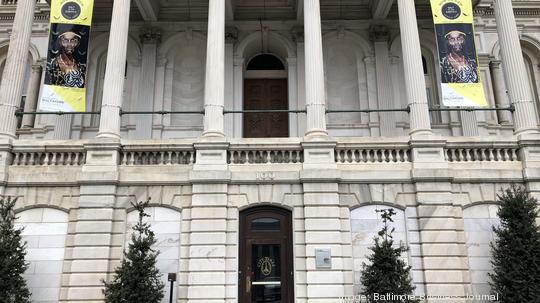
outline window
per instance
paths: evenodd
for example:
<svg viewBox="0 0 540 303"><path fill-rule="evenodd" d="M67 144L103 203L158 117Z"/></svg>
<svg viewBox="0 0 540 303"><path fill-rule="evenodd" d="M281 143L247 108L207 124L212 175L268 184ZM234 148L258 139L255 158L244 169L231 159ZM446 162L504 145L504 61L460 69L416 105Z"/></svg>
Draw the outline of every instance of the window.
<svg viewBox="0 0 540 303"><path fill-rule="evenodd" d="M160 252L157 258L157 267L162 275L162 281L168 286L167 277L167 273L177 273L179 269L180 247L181 225L181 214L177 211L168 208L160 207L150 207L145 209L145 212L151 216L144 219L150 224L153 231L158 242L154 248ZM132 231L132 227L138 220L138 211L131 211L127 216L126 234L125 249L127 249L127 245L130 241ZM170 287L165 287L165 294L162 300L163 303L169 302L170 291ZM177 296L177 291L174 291L174 296Z"/></svg>
<svg viewBox="0 0 540 303"><path fill-rule="evenodd" d="M31 301L36 303L43 302L58 302L59 298L63 268L64 254L68 223L68 214L60 210L48 208L37 208L20 212L17 216L16 227L25 227L22 234L23 240L27 242L27 251L26 260L31 264L24 275L29 289L32 294Z"/></svg>

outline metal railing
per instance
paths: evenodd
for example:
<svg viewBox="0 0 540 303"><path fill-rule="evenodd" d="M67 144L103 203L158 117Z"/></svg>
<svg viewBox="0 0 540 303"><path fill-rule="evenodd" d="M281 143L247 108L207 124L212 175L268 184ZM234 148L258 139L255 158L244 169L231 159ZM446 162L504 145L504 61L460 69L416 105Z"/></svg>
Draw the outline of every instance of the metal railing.
<svg viewBox="0 0 540 303"><path fill-rule="evenodd" d="M429 112L458 111L465 111L469 112L482 111L507 111L514 112L515 108L512 105L508 107L455 107L447 107L429 108ZM188 111L167 111L163 110L155 111L126 111L120 110L119 114L120 116L129 115L170 115L174 114L195 115L205 115L205 110ZM410 113L410 107L408 106L404 108L384 109L346 109L340 110L328 109L324 110L326 114L345 113L366 113L389 112L403 112ZM223 110L223 114L236 114L265 113L275 113L304 114L308 111L304 109L295 109L291 110L279 109L243 110L227 110ZM15 112L15 116L32 115L100 115L101 111L70 112L58 111L33 111L27 112L19 110Z"/></svg>

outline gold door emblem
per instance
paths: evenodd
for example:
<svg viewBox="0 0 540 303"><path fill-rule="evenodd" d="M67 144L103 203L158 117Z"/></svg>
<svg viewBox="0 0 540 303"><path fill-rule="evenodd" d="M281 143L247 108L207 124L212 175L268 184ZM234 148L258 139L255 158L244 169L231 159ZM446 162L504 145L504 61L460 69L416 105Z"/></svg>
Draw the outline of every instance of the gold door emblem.
<svg viewBox="0 0 540 303"><path fill-rule="evenodd" d="M262 257L257 263L257 264L260 269L261 273L265 276L267 276L271 274L272 273L272 269L275 263L276 262L272 259L268 257Z"/></svg>

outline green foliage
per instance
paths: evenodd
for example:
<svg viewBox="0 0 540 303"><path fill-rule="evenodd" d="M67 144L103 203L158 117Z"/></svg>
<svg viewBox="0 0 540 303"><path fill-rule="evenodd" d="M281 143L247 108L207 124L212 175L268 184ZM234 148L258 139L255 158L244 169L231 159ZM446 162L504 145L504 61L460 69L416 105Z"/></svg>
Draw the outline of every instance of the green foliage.
<svg viewBox="0 0 540 303"><path fill-rule="evenodd" d="M0 198L0 303L24 303L29 302L30 293L28 289L25 281L22 276L28 267L28 263L25 262L26 248L26 243L22 241L21 233L23 229L15 229L14 224L16 218L13 210L17 199L9 198Z"/></svg>
<svg viewBox="0 0 540 303"><path fill-rule="evenodd" d="M156 267L156 259L159 253L151 248L157 241L154 234L148 223L143 222L144 217L148 217L144 210L149 204L150 199L144 202L140 201L136 203L131 203L139 215L137 224L132 229L131 241L127 251L124 251L124 257L120 265L115 271L115 276L112 281L108 283L103 281L105 287L104 294L107 303L156 303L160 302L164 295L164 284L160 279L160 275L159 271Z"/></svg>
<svg viewBox="0 0 540 303"><path fill-rule="evenodd" d="M367 302L372 303L384 302L387 303L407 303L418 302L413 296L413 292L415 288L412 284L410 272L411 267L407 265L400 257L402 253L407 251L407 248L401 245L395 248L392 234L395 228L389 228L389 222L393 222L392 218L395 214L394 209L385 209L380 211L384 226L378 233L378 237L374 238L375 244L369 249L373 252L368 258L370 265L363 263L363 268L361 274L361 281L363 288L361 294L367 298ZM374 294L380 294L379 298Z"/></svg>
<svg viewBox="0 0 540 303"><path fill-rule="evenodd" d="M493 272L490 276L491 280L490 284L493 294L498 294L500 302L506 303L525 302L535 303L540 301L540 231L535 222L539 214L538 201L530 196L523 188L514 185L498 196L500 207L497 213L502 225L492 228L496 235L495 240L491 243Z"/></svg>

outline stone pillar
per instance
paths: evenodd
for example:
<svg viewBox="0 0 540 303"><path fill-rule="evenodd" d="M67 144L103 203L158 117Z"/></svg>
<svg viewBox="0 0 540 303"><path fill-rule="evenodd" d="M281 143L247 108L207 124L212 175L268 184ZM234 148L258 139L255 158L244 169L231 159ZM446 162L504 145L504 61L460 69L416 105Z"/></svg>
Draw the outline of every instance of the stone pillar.
<svg viewBox="0 0 540 303"><path fill-rule="evenodd" d="M464 111L459 111L462 128L462 135L465 136L477 136L479 135L479 131L478 127L477 122L476 112L463 110Z"/></svg>
<svg viewBox="0 0 540 303"><path fill-rule="evenodd" d="M234 27L227 27L225 37L225 75L224 104L224 108L230 110L235 108L235 86L236 68L234 54L234 46L238 39L238 30ZM235 128L236 120L240 120L238 114L229 114L224 116L224 132L227 137L236 137ZM239 76L242 77L242 72Z"/></svg>
<svg viewBox="0 0 540 303"><path fill-rule="evenodd" d="M0 87L0 137L9 138L16 138L17 119L15 113L19 106L22 96L26 68L34 15L36 1L18 1L10 39L9 48L5 65L2 76L2 83Z"/></svg>
<svg viewBox="0 0 540 303"><path fill-rule="evenodd" d="M510 106L510 101L509 101L503 74L501 67L501 61L495 60L491 61L489 65L491 70L492 83L494 91L495 103L497 107L506 108ZM498 111L497 116L499 124L512 124L512 113L509 111Z"/></svg>
<svg viewBox="0 0 540 303"><path fill-rule="evenodd" d="M295 110L300 109L297 107L298 101L298 89L296 85L297 81L297 66L298 62L297 58L287 58L288 82L288 91L289 109L293 109ZM289 114L289 137L297 137L301 135L298 131L298 114Z"/></svg>
<svg viewBox="0 0 540 303"><path fill-rule="evenodd" d="M154 94L157 60L157 47L161 39L161 34L158 29L150 28L141 33L140 38L142 45L141 72L139 96L135 98L134 111L154 111ZM159 116L146 114L144 115L133 115L129 117L133 121L129 124L135 124L136 128L133 134L130 138L137 139L150 139L152 136L153 118Z"/></svg>
<svg viewBox="0 0 540 303"><path fill-rule="evenodd" d="M240 57L235 57L234 60L234 110L243 110L243 94L244 80L243 76L244 66L244 58ZM242 139L243 133L243 114L234 114L234 136Z"/></svg>
<svg viewBox="0 0 540 303"><path fill-rule="evenodd" d="M531 133L538 133L537 122L535 115L535 107L532 95L527 78L528 78L520 44L518 32L514 15L511 1L503 0L494 0L494 8L503 65L504 65L504 73L510 99L515 108L514 117L514 130L516 134Z"/></svg>
<svg viewBox="0 0 540 303"><path fill-rule="evenodd" d="M295 84L297 88L297 103L296 105L298 109L306 109L306 93L305 86L306 82L305 77L305 58L304 39L304 35L303 28L297 27L293 27L292 34L293 40L296 44L297 56L297 76ZM305 114L297 114L297 126L298 136L306 132L307 118Z"/></svg>
<svg viewBox="0 0 540 303"><path fill-rule="evenodd" d="M122 104L124 86L128 36L129 28L130 0L115 0L113 4L113 8L109 40L102 102L99 131L97 137L102 138L120 138L120 111Z"/></svg>
<svg viewBox="0 0 540 303"><path fill-rule="evenodd" d="M462 215L462 210L452 191L452 173L444 156L445 141L432 136L425 137L412 137L409 143L412 149L413 167L411 176L415 183L416 200L417 204L416 211L408 211L408 219L417 221L418 225L417 230L420 236L420 254L415 253L415 255L422 258L422 266L425 294L429 296L447 296L451 295L461 297L470 294L470 278ZM429 303L441 302L435 298L425 301Z"/></svg>
<svg viewBox="0 0 540 303"><path fill-rule="evenodd" d="M368 109L372 110L378 108L377 83L377 78L376 57L365 57L363 60L366 67L367 88L368 92ZM381 134L380 130L380 126L379 115L377 112L371 112L367 114L368 118L368 124L370 131L371 137L377 137ZM363 115L362 117L362 121L365 121ZM357 69L360 70L360 68Z"/></svg>
<svg viewBox="0 0 540 303"><path fill-rule="evenodd" d="M305 67L306 89L307 128L306 136L327 136L326 125L325 90L324 65L323 58L320 6L320 0L304 0L304 27L305 49Z"/></svg>
<svg viewBox="0 0 540 303"><path fill-rule="evenodd" d="M389 35L387 28L383 26L376 26L371 28L370 33L371 39L374 43L376 66L377 89L378 109L390 109L394 107L392 88L391 70L388 47ZM380 135L384 137L388 137L396 135L396 118L394 112L379 112L380 124Z"/></svg>
<svg viewBox="0 0 540 303"><path fill-rule="evenodd" d="M350 247L350 226L344 228L341 218L346 215L347 211L341 211L338 190L338 184L322 178L321 176L328 178L339 176L338 170L303 170L301 177L311 180L303 182L304 200L305 251L306 261L305 269L307 273L305 279L307 286L307 302L317 302L334 303L345 302L340 297L353 295L352 251ZM329 249L331 254L331 265L327 268L320 268L316 266L315 253L317 249ZM349 221L343 218L344 223ZM349 237L344 236L348 233Z"/></svg>
<svg viewBox="0 0 540 303"><path fill-rule="evenodd" d="M419 39L418 28L415 9L415 2L410 0L398 0L398 7L401 37L404 73L405 73L406 94L410 108L410 134L432 134L430 122L427 98L425 80L423 72L421 51Z"/></svg>
<svg viewBox="0 0 540 303"><path fill-rule="evenodd" d="M190 218L182 218L190 220L189 253L187 280L188 281L186 297L188 303L225 302L232 302L237 293L236 283L238 266L236 262L231 267L227 255L227 233L228 201L227 196L228 185L222 181L231 177L227 171L215 171L210 174L194 172L191 176L194 183L192 189L192 200L190 214ZM227 291L231 287L232 293ZM216 180L221 177L224 180Z"/></svg>
<svg viewBox="0 0 540 303"><path fill-rule="evenodd" d="M33 64L31 71L28 87L27 96L25 101L24 112L31 112L36 111L40 90L43 69L42 64ZM24 115L22 119L22 128L33 128L35 121L35 115Z"/></svg>
<svg viewBox="0 0 540 303"><path fill-rule="evenodd" d="M92 142L85 145L87 159L76 181L80 184L80 193L78 207L70 212L69 232L66 247L64 270L60 302L103 302L104 297L102 292L103 286L101 280L111 281L114 270L120 263L124 238L127 201L121 205L117 202L117 185L119 181L119 174L118 167L120 144L116 139L100 139L99 142Z"/></svg>
<svg viewBox="0 0 540 303"><path fill-rule="evenodd" d="M55 128L53 132L52 137L53 139L62 140L69 139L71 136L71 127L72 123L73 115L57 115L56 117Z"/></svg>
<svg viewBox="0 0 540 303"><path fill-rule="evenodd" d="M204 128L203 137L224 137L224 120L223 116L224 102L225 76L224 78L225 58L225 1L221 0L209 0L208 30L207 39L206 73L205 86L205 105Z"/></svg>

